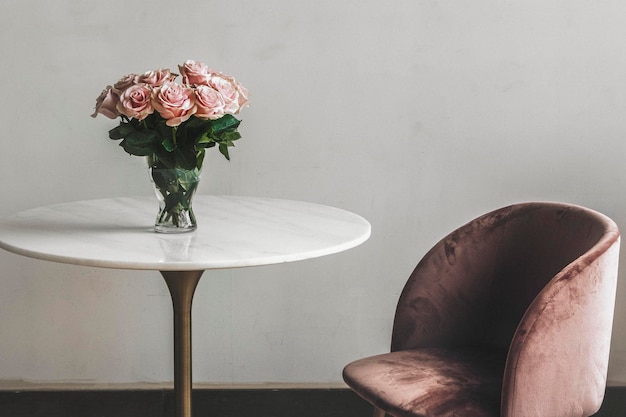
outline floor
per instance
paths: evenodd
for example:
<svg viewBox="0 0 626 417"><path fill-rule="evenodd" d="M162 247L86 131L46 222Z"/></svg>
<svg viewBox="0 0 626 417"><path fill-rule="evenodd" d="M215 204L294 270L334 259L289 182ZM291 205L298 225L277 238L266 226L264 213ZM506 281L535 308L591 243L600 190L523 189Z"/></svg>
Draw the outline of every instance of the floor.
<svg viewBox="0 0 626 417"><path fill-rule="evenodd" d="M270 390L257 389L245 390L194 390L194 417L208 416L227 417L370 417L372 413L371 406L347 389L292 389ZM168 390L103 390L99 391L0 391L0 417L173 417L173 401L172 392ZM626 417L626 387L611 387L607 391L603 407L595 417Z"/></svg>
<svg viewBox="0 0 626 417"><path fill-rule="evenodd" d="M194 390L193 399L194 416L245 417L348 417L369 416L372 409L349 390L314 390ZM126 390L122 391L30 391L17 392L0 391L0 417L173 417L173 399L172 392L168 390L147 390L137 391Z"/></svg>

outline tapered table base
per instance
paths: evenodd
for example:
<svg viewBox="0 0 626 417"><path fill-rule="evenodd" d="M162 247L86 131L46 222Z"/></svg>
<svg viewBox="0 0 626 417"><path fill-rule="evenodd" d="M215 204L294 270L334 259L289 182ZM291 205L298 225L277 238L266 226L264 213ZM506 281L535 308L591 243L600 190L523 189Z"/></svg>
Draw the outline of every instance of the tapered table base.
<svg viewBox="0 0 626 417"><path fill-rule="evenodd" d="M193 296L197 285L204 271L161 271L169 289L171 295L173 306L174 346L174 381L175 417L192 417L192 366L191 317Z"/></svg>

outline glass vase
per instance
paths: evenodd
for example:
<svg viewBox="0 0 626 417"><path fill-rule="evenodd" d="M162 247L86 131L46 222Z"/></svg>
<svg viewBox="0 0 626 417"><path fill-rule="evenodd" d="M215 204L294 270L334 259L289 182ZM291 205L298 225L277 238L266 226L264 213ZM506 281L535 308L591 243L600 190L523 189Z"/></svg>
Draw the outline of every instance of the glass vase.
<svg viewBox="0 0 626 417"><path fill-rule="evenodd" d="M149 156L148 161L150 175L159 204L159 210L155 222L154 231L162 233L181 233L190 232L198 228L192 205L193 200L200 178L200 168L188 169L177 167L169 167L155 156Z"/></svg>

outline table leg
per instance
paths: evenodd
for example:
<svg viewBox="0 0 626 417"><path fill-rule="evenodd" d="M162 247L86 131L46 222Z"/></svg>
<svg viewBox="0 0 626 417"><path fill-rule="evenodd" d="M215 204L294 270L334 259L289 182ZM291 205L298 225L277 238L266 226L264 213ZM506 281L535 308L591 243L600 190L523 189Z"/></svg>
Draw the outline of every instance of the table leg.
<svg viewBox="0 0 626 417"><path fill-rule="evenodd" d="M193 295L201 276L204 271L161 271L169 289L173 304L174 336L174 381L175 417L191 417L192 413L192 356L191 333L191 318Z"/></svg>

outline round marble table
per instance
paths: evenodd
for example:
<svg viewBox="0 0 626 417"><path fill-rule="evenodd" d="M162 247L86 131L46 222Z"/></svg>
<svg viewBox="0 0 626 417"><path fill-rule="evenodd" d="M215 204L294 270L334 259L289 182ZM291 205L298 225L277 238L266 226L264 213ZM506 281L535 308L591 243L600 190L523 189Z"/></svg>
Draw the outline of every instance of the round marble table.
<svg viewBox="0 0 626 417"><path fill-rule="evenodd" d="M166 234L154 233L152 224L159 206L154 198L118 198L73 202L31 209L0 219L0 247L13 253L44 260L95 267L161 271L172 297L174 316L174 384L177 417L191 417L191 306L196 286L204 270L256 266L295 261L332 254L357 246L370 238L370 224L358 215L337 208L305 202L264 198L217 196L196 196L193 206L199 225L197 231L181 234Z"/></svg>

